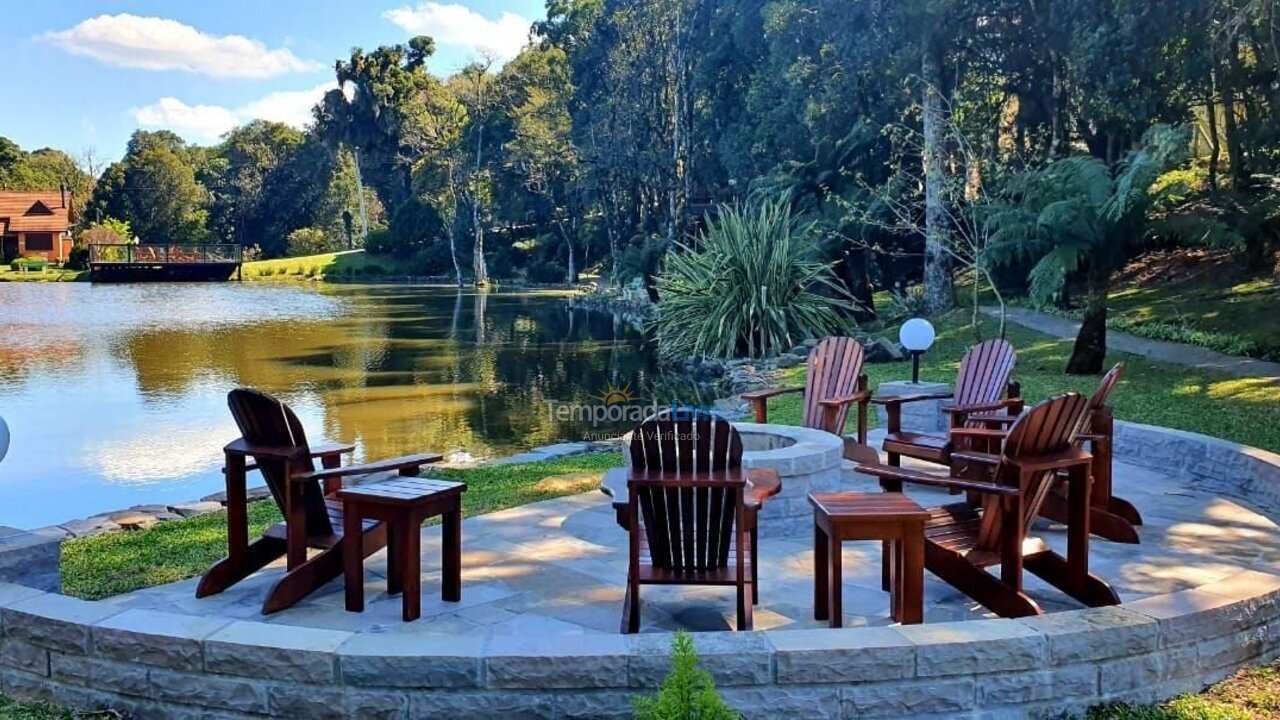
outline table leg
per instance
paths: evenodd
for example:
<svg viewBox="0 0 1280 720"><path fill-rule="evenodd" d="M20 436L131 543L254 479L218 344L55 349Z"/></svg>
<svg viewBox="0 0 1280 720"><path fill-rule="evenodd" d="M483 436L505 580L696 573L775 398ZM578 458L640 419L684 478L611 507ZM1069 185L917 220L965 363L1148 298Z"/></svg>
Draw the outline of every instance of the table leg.
<svg viewBox="0 0 1280 720"><path fill-rule="evenodd" d="M394 521L387 520L387 595L394 595L402 592L402 585L403 549L401 540L399 536L402 520L398 518Z"/></svg>
<svg viewBox="0 0 1280 720"><path fill-rule="evenodd" d="M346 610L354 612L364 612L362 525L361 518L357 504L349 500L344 503L343 532L343 554L345 601Z"/></svg>
<svg viewBox="0 0 1280 720"><path fill-rule="evenodd" d="M443 566L442 599L446 601L457 602L461 600L461 513L459 504L455 508L443 514L442 522L443 540ZM414 559L415 568L419 560Z"/></svg>
<svg viewBox="0 0 1280 720"><path fill-rule="evenodd" d="M842 627L843 612L842 607L842 544L834 532L828 536L828 551L830 576L828 581L829 585L829 626L833 628Z"/></svg>
<svg viewBox="0 0 1280 720"><path fill-rule="evenodd" d="M924 549L923 524L907 528L900 545L902 560L899 566L901 573L899 581L901 589L900 617L897 619L903 624L919 624L923 622Z"/></svg>
<svg viewBox="0 0 1280 720"><path fill-rule="evenodd" d="M828 585L829 577L828 542L827 535L819 525L814 523L814 620L827 620L829 611L828 606L829 594Z"/></svg>
<svg viewBox="0 0 1280 720"><path fill-rule="evenodd" d="M406 622L419 619L421 611L420 523L422 519L409 517L401 524L402 541L400 546L403 595L402 600L403 618Z"/></svg>

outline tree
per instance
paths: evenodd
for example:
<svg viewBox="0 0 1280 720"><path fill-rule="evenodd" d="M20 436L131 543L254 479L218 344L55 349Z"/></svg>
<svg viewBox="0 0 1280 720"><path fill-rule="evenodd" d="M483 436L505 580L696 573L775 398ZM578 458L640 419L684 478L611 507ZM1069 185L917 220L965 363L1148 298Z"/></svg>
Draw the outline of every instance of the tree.
<svg viewBox="0 0 1280 720"><path fill-rule="evenodd" d="M191 151L182 139L168 131L136 131L130 140L124 158L108 167L96 187L85 213L92 219L108 216L126 220L142 242L163 243L201 242L208 237L207 218L208 192L197 180Z"/></svg>
<svg viewBox="0 0 1280 720"><path fill-rule="evenodd" d="M1097 157L1080 155L1061 159L1014 177L997 200L990 221L992 232L986 250L991 263L1010 263L1026 257L1035 263L1029 275L1031 297L1044 302L1063 292L1072 277L1083 275L1086 295L1082 324L1066 369L1071 374L1100 374L1106 354L1107 304L1112 274L1152 236L1211 244L1232 244L1240 239L1219 222L1209 219L1158 214L1162 200L1178 188L1152 189L1158 176L1185 159L1189 140L1187 129L1158 126L1148 132L1142 145L1112 166Z"/></svg>

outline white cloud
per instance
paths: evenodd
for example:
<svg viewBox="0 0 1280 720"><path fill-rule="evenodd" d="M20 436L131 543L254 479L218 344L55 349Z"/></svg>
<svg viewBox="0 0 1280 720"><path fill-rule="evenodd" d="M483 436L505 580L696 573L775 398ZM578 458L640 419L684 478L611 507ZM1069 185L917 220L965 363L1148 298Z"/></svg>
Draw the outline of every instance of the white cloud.
<svg viewBox="0 0 1280 720"><path fill-rule="evenodd" d="M516 56L527 43L532 20L504 10L497 20L491 20L461 4L444 4L436 2L423 2L415 7L407 5L383 12L383 17L414 35L429 35L440 45L460 46L476 53L491 53L499 60L507 60Z"/></svg>
<svg viewBox="0 0 1280 720"><path fill-rule="evenodd" d="M307 90L274 92L236 109L215 105L189 105L176 98L165 97L152 104L134 109L130 112L141 127L171 130L188 139L211 141L238 126L255 119L270 120L301 128L309 124L312 118L311 110L327 91L337 87L336 82L329 82Z"/></svg>
<svg viewBox="0 0 1280 720"><path fill-rule="evenodd" d="M72 54L90 57L109 65L150 70L179 70L219 78L266 78L288 73L310 71L318 68L317 64L300 59L287 48L269 49L262 43L239 35L210 35L175 20L126 14L94 16L65 31L48 33L46 37Z"/></svg>

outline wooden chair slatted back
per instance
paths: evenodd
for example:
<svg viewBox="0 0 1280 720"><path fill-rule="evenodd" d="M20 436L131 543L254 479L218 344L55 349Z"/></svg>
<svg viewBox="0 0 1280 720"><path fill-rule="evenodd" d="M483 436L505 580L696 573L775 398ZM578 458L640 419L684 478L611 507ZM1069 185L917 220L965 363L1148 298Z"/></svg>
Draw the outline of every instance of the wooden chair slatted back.
<svg viewBox="0 0 1280 720"><path fill-rule="evenodd" d="M845 405L835 410L828 419L828 410L819 403L823 400L848 396L857 391L865 357L865 349L856 339L847 337L827 337L810 354L808 361L808 377L804 394L804 426L842 435L850 406Z"/></svg>
<svg viewBox="0 0 1280 720"><path fill-rule="evenodd" d="M1016 363L1016 352L1012 345L1003 339L991 339L971 347L962 360L958 373L954 396L955 403L958 407L990 404L1000 401L1004 395Z"/></svg>
<svg viewBox="0 0 1280 720"><path fill-rule="evenodd" d="M1093 432L1092 421L1095 413L1108 406L1110 398L1124 373L1124 363L1117 363L1103 376L1095 393L1089 399L1089 411L1085 421L1084 432Z"/></svg>
<svg viewBox="0 0 1280 720"><path fill-rule="evenodd" d="M631 507L638 507L653 567L678 571L717 569L727 567L735 525L742 512L744 484L741 478L717 480L712 473L741 468L742 443L740 436L728 421L703 412L683 411L664 411L647 420L633 432L630 448L633 469L680 471L682 478L630 482Z"/></svg>
<svg viewBox="0 0 1280 720"><path fill-rule="evenodd" d="M1073 447L1082 429L1088 410L1088 399L1077 393L1070 393L1045 400L1020 417L1012 427L1005 442L1001 461L994 476L998 483L1019 486L1022 500L1022 517L1023 539L1032 519L1037 516L1047 494L1053 488L1056 471L1050 470L1020 474L1011 461L1062 452ZM978 549L993 551L999 550L1001 519L998 500L989 497L984 500L985 507L977 544Z"/></svg>
<svg viewBox="0 0 1280 720"><path fill-rule="evenodd" d="M296 456L288 462L274 457L253 457L281 511L287 517L286 494L288 472L301 473L315 470L302 424L290 408L281 401L269 395L253 389L242 388L228 392L228 405L244 440L255 445L277 448L296 448ZM312 482L304 487L302 500L305 508L308 535L321 535L333 532L320 483Z"/></svg>

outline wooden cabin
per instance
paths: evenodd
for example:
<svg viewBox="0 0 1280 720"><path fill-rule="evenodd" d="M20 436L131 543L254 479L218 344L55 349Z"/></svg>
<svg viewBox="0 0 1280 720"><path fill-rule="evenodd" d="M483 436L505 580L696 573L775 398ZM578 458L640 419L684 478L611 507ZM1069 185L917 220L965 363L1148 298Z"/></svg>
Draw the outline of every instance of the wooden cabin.
<svg viewBox="0 0 1280 720"><path fill-rule="evenodd" d="M65 190L48 191L0 191L0 259L6 264L17 258L40 257L51 263L62 263L69 257L73 243L70 230L71 222L71 194Z"/></svg>

